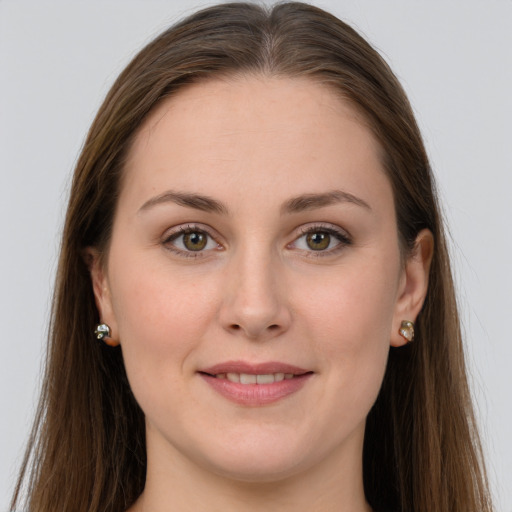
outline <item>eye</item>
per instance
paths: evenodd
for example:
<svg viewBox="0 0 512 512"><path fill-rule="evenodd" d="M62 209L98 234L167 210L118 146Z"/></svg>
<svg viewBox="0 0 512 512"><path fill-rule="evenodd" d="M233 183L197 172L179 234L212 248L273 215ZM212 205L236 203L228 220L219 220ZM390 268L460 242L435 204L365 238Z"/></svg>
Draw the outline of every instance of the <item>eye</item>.
<svg viewBox="0 0 512 512"><path fill-rule="evenodd" d="M179 254L187 256L200 255L192 253L200 253L205 251L219 248L219 245L207 231L194 226L187 226L185 227L181 227L166 237L163 243L165 247Z"/></svg>
<svg viewBox="0 0 512 512"><path fill-rule="evenodd" d="M198 251L202 250L207 246L208 240L208 235L204 233L198 232L193 232L189 233L181 234L182 242L183 246L188 250L194 251Z"/></svg>
<svg viewBox="0 0 512 512"><path fill-rule="evenodd" d="M331 243L331 235L326 232L315 232L305 235L305 240L306 244L310 249L315 250L323 250L328 249Z"/></svg>
<svg viewBox="0 0 512 512"><path fill-rule="evenodd" d="M332 227L322 226L312 226L302 230L303 234L292 243L293 248L309 252L324 253L331 254L351 243L351 242L347 234L340 230Z"/></svg>

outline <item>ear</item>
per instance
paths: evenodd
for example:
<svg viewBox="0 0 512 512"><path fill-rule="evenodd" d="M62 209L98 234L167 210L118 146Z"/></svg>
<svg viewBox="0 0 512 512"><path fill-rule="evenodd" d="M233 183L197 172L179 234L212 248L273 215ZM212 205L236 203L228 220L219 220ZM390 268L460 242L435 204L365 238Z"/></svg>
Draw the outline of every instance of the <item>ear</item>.
<svg viewBox="0 0 512 512"><path fill-rule="evenodd" d="M434 245L433 234L427 229L423 229L417 236L414 247L403 268L393 320L391 336L391 346L398 347L406 344L408 342L399 333L401 322L404 320L415 322L418 315L422 307L427 293L428 287L430 265L432 260Z"/></svg>
<svg viewBox="0 0 512 512"><path fill-rule="evenodd" d="M89 247L85 250L84 257L90 273L95 301L100 317L100 322L108 325L110 329L110 338L103 339L109 346L119 346L117 325L112 305L111 293L105 266L103 259L97 249Z"/></svg>

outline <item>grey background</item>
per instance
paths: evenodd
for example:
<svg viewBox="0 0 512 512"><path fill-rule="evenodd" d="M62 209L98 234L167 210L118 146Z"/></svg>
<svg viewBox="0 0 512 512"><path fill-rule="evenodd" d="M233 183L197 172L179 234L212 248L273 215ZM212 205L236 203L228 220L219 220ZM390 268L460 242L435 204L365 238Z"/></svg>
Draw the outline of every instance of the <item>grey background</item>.
<svg viewBox="0 0 512 512"><path fill-rule="evenodd" d="M383 53L404 84L416 112L432 160L453 241L451 245L466 335L471 378L489 466L489 474L498 511L512 512L512 385L510 320L512 308L512 235L512 158L511 154L512 84L512 0L389 0L327 0L313 3L352 23ZM6 510L17 465L20 461L37 395L59 236L71 172L87 130L108 87L137 49L177 18L209 3L145 0L32 1L0 0L0 324L2 331L0 365L0 510Z"/></svg>

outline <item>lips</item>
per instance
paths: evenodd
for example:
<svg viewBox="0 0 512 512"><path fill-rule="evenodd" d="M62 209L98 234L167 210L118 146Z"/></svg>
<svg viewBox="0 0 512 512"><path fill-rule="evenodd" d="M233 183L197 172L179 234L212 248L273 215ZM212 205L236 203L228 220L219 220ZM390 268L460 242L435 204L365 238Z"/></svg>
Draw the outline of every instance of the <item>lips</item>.
<svg viewBox="0 0 512 512"><path fill-rule="evenodd" d="M278 362L271 362L252 364L240 361L231 361L205 368L198 372L205 382L215 391L224 397L240 405L253 406L263 405L275 402L299 391L313 374L313 372L296 366Z"/></svg>

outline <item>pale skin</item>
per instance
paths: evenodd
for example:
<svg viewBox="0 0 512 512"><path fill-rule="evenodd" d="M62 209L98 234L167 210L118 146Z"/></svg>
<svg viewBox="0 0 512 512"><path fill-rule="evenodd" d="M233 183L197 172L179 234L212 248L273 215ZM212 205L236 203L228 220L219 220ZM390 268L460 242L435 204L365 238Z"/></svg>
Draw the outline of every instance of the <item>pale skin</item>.
<svg viewBox="0 0 512 512"><path fill-rule="evenodd" d="M378 144L358 114L328 88L308 80L247 76L212 80L188 87L157 107L142 126L129 155L116 212L111 243L103 261L91 248L93 286L101 320L111 326L113 339L120 343L130 384L146 418L148 467L145 491L129 511L311 511L362 512L371 510L364 497L362 478L362 448L366 417L379 392L390 347L407 343L398 333L401 320L416 320L426 295L433 244L429 231L419 232L414 252L402 259L398 239L392 189L380 162ZM235 404L204 382L200 370L233 359L253 364L275 360L307 369L312 374L303 387L285 398L260 406Z"/></svg>

